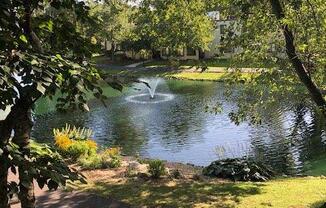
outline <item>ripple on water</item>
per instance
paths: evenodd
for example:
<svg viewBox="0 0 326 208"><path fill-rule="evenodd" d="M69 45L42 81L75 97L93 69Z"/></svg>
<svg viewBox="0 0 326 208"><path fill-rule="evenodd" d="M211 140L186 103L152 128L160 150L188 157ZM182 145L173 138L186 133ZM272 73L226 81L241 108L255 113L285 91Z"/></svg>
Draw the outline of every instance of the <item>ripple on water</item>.
<svg viewBox="0 0 326 208"><path fill-rule="evenodd" d="M126 100L129 102L141 104L155 104L169 101L174 99L174 95L170 94L160 93L156 93L154 96L154 98L151 98L151 96L147 94L142 94L134 95L126 97Z"/></svg>

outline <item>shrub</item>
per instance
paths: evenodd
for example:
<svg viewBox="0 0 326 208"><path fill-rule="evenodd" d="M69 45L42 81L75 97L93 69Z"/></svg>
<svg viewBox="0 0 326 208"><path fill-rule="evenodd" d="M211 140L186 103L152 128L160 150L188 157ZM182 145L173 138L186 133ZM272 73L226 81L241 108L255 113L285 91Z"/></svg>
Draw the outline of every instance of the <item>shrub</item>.
<svg viewBox="0 0 326 208"><path fill-rule="evenodd" d="M60 152L64 155L69 157L74 160L76 160L80 157L82 156L87 157L96 154L97 148L97 143L90 139L90 138L92 134L92 131L88 129L82 128L78 128L74 127L72 128L68 125L66 125L66 127L60 130L59 129L55 129L53 130L55 142L55 144Z"/></svg>
<svg viewBox="0 0 326 208"><path fill-rule="evenodd" d="M97 154L93 154L81 156L78 160L78 164L84 169L92 170L97 169L113 168L117 168L121 166L121 161L120 150L118 151L115 150L113 155L111 149L109 149L104 151ZM117 149L119 148L114 148Z"/></svg>
<svg viewBox="0 0 326 208"><path fill-rule="evenodd" d="M160 160L151 160L149 163L149 171L148 169L150 176L151 174L152 178L156 178L157 179L166 174L166 171L164 162Z"/></svg>
<svg viewBox="0 0 326 208"><path fill-rule="evenodd" d="M85 141L74 141L69 147L66 152L66 154L70 156L73 160L75 160L82 156L88 157L89 156L95 155L97 150L97 146L93 144L95 142Z"/></svg>
<svg viewBox="0 0 326 208"><path fill-rule="evenodd" d="M109 167L112 168L117 168L121 166L121 157L117 156L113 156L115 157L110 157L112 158L108 161L107 162Z"/></svg>
<svg viewBox="0 0 326 208"><path fill-rule="evenodd" d="M236 181L266 181L274 176L276 174L266 166L262 164L248 159L231 159L221 160L213 162L207 167L203 169L203 174L207 176L214 177L229 179Z"/></svg>
<svg viewBox="0 0 326 208"><path fill-rule="evenodd" d="M121 149L117 147L113 147L115 148L109 148L105 150L102 154L102 157L104 161L108 164L108 167L112 168L116 168L121 166Z"/></svg>
<svg viewBox="0 0 326 208"><path fill-rule="evenodd" d="M107 167L104 167L102 159L99 154L97 154L86 157L80 157L78 160L78 164L84 169L91 170L98 169L102 169Z"/></svg>
<svg viewBox="0 0 326 208"><path fill-rule="evenodd" d="M119 156L121 155L121 148L117 147L112 147L114 148L109 148L104 151L104 154L110 157Z"/></svg>

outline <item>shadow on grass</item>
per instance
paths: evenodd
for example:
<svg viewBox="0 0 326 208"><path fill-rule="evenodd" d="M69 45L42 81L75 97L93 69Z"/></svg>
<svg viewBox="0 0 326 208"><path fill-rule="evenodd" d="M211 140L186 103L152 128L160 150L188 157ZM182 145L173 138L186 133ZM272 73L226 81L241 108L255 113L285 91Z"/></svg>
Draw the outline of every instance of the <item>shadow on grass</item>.
<svg viewBox="0 0 326 208"><path fill-rule="evenodd" d="M311 208L326 208L326 198L325 200L314 203L311 205Z"/></svg>
<svg viewBox="0 0 326 208"><path fill-rule="evenodd" d="M228 208L237 207L237 205L240 201L240 198L261 193L260 186L264 186L263 184L225 183L176 182L172 181L164 183L162 182L156 182L150 181L144 182L132 180L117 184L99 182L90 188L88 188L88 191L98 193L107 196L112 196L114 199L123 201L123 202L138 206L157 207L193 207L196 205L212 207L219 207Z"/></svg>

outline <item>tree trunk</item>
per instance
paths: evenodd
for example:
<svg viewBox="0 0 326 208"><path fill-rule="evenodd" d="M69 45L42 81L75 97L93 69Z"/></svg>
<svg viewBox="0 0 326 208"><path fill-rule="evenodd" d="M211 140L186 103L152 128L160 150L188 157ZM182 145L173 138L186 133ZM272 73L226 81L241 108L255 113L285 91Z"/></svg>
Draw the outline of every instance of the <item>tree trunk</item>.
<svg viewBox="0 0 326 208"><path fill-rule="evenodd" d="M114 42L112 42L111 45L111 61L114 61L114 58L116 47Z"/></svg>
<svg viewBox="0 0 326 208"><path fill-rule="evenodd" d="M21 98L17 102L16 106L18 114L15 118L15 123L14 130L15 134L13 140L14 143L18 145L22 153L28 156L30 152L29 147L31 129L32 129L31 109L32 103L27 101ZM35 200L34 189L33 178L28 175L26 170L28 169L28 163L25 163L19 167L18 166L20 186L19 198L21 202L21 208L35 208ZM33 49L39 53L43 53L42 43L33 30L32 25L32 9L31 7L32 1L28 0L23 0L24 8L24 22L23 29L25 34L28 38L31 43Z"/></svg>
<svg viewBox="0 0 326 208"><path fill-rule="evenodd" d="M27 36L31 42L31 44L33 47L33 49L41 53L43 53L43 49L40 40L32 29L31 22L32 12L31 5L31 1L29 0L24 0L24 24L23 26L24 32Z"/></svg>
<svg viewBox="0 0 326 208"><path fill-rule="evenodd" d="M5 150L2 155L0 157L0 204L0 208L8 208L10 207L9 203L8 190L8 170L9 166L8 161L8 154ZM7 116L6 120L0 121L0 147L3 151L5 149L4 148L9 141L11 135L12 127L12 123L11 119L12 117L12 113L11 113Z"/></svg>
<svg viewBox="0 0 326 208"><path fill-rule="evenodd" d="M29 106L19 105L19 113L17 117L16 116L16 121L14 127L14 133L15 131L14 137L12 141L19 146L21 152L28 157L30 153L29 145L30 141L30 136L33 124L31 116L31 109ZM18 196L21 202L21 208L35 208L35 200L34 189L33 178L29 175L27 171L29 167L28 168L29 163L25 163L18 167L20 184L19 184L20 190Z"/></svg>
<svg viewBox="0 0 326 208"><path fill-rule="evenodd" d="M296 73L302 82L308 90L313 100L323 113L323 114L326 118L326 101L324 97L323 96L321 91L313 81L310 76L303 63L300 59L296 51L293 32L291 30L288 25L281 23L282 28L286 43L286 51L288 58L289 58ZM275 14L277 18L277 19L281 21L285 16L280 2L279 0L270 0L274 15Z"/></svg>
<svg viewBox="0 0 326 208"><path fill-rule="evenodd" d="M6 162L2 162L7 160L7 155L2 155L0 158L1 163L0 174L0 207L3 208L8 208L10 207L9 203L8 192L8 184L7 180L8 176L8 165Z"/></svg>

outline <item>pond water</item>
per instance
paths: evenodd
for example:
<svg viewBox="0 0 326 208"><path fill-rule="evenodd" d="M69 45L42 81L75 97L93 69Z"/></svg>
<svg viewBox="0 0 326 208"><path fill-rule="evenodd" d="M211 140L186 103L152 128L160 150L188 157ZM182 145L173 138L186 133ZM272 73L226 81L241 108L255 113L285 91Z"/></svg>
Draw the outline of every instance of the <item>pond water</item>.
<svg viewBox="0 0 326 208"><path fill-rule="evenodd" d="M199 165L207 165L211 162L218 159L248 156L252 156L259 160L263 161L278 170L287 173L300 172L308 162L326 153L326 129L324 120L315 116L314 112L292 100L286 100L263 114L264 125L253 125L245 122L237 126L230 121L228 113L236 107L234 103L226 101L223 92L226 86L222 83L167 80L160 80L156 90L157 100L143 95L149 94L144 84L137 84L120 93L108 88L104 91L111 96L107 101L107 108L103 106L101 102L94 100L90 102L90 112L72 112L64 114L55 112L53 103L46 100L39 102L36 107L35 124L32 135L39 140L51 140L53 128L64 127L66 123L91 128L94 132L94 138L101 146L121 146L125 154L188 163ZM214 105L218 102L222 103L224 111L218 115L205 110L207 105ZM235 92L237 87L233 87Z"/></svg>

